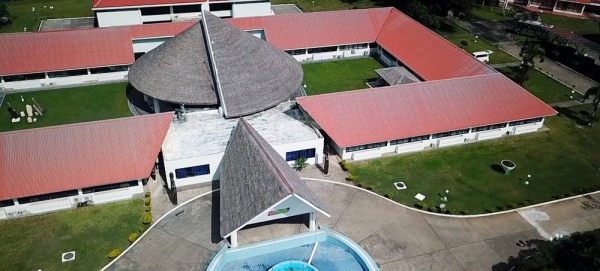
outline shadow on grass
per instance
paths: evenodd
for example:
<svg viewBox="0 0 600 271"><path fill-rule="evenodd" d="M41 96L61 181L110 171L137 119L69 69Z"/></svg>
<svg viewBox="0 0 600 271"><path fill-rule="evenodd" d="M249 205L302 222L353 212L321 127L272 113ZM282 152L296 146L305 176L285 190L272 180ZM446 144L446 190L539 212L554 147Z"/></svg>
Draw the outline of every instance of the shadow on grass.
<svg viewBox="0 0 600 271"><path fill-rule="evenodd" d="M491 169L501 174L505 174L505 172L502 166L498 164L494 164L490 166Z"/></svg>
<svg viewBox="0 0 600 271"><path fill-rule="evenodd" d="M559 116L568 118L572 120L577 124L579 125L586 126L590 117L590 113L581 109L579 112L574 111L567 107L563 107L555 106L554 109L559 112Z"/></svg>

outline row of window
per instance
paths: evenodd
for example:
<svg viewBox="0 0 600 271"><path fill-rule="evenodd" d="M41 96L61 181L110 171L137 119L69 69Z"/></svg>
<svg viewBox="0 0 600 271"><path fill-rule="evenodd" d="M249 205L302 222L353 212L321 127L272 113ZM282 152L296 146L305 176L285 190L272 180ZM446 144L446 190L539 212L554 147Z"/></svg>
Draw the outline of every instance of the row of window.
<svg viewBox="0 0 600 271"><path fill-rule="evenodd" d="M464 129L440 133L433 134L431 137L433 139L466 134L470 132L477 132L505 128L507 124L505 123L502 123L485 126L477 127L470 129ZM378 148L387 146L387 142L381 142L377 143L355 146L345 148L347 152L352 152L362 150ZM396 145L414 142L429 140L430 136L428 135L422 135L424 136L419 136L395 140L390 140L390 145ZM544 118L534 118L520 121L510 122L508 126L514 126L527 124L532 123L541 122Z"/></svg>
<svg viewBox="0 0 600 271"><path fill-rule="evenodd" d="M210 167L207 163L206 165L195 166L186 168L177 169L175 170L176 176L177 180L178 179L193 177L197 176L210 174Z"/></svg>
<svg viewBox="0 0 600 271"><path fill-rule="evenodd" d="M78 190L74 189L76 190L71 190L59 192L20 198L17 199L19 204L24 204L61 198L69 197L78 195ZM81 189L84 194L99 192L117 189L138 186L140 182L136 181L132 181L114 184L83 188ZM5 200L0 202L0 207L14 206L13 200Z"/></svg>
<svg viewBox="0 0 600 271"><path fill-rule="evenodd" d="M342 45L340 46L340 50L351 50L360 49L364 49L368 48L369 45L366 43L362 43L364 44L358 44L346 45Z"/></svg>
<svg viewBox="0 0 600 271"><path fill-rule="evenodd" d="M311 48L307 49L287 50L286 52L291 55L303 55L308 53L309 54L320 53L329 52L333 52L338 51L338 46L329 46L331 47L327 47ZM365 43L361 44L343 45L339 46L339 50L343 51L346 50L364 49L369 48L369 44L368 43Z"/></svg>
<svg viewBox="0 0 600 271"><path fill-rule="evenodd" d="M310 149L307 149L294 151L290 152L286 152L286 161L294 161L300 158L314 158L316 154L316 149L314 148Z"/></svg>
<svg viewBox="0 0 600 271"><path fill-rule="evenodd" d="M8 76L4 76L3 78L5 82L21 81L46 79L45 73L36 73L34 74L29 74ZM56 78L72 76L88 75L88 69L79 69L77 70L72 70L53 72L48 72L48 78ZM128 71L128 66L124 66L117 66L94 68L90 68L90 73L92 74L111 73L109 72Z"/></svg>

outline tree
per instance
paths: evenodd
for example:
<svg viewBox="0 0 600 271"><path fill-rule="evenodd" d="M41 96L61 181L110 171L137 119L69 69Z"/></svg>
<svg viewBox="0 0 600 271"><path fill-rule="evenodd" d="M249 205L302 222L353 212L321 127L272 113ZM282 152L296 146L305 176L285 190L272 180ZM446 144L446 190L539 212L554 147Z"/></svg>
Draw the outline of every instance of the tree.
<svg viewBox="0 0 600 271"><path fill-rule="evenodd" d="M433 12L431 12L431 8L426 6L423 2L416 0L409 0L405 10L406 14L424 25L433 28L439 28L440 24L439 17Z"/></svg>
<svg viewBox="0 0 600 271"><path fill-rule="evenodd" d="M308 159L304 157L300 157L294 161L294 167L299 171L300 171L308 166L307 160Z"/></svg>
<svg viewBox="0 0 600 271"><path fill-rule="evenodd" d="M0 2L0 18L3 17L8 17L10 14L8 10L8 8L4 2Z"/></svg>
<svg viewBox="0 0 600 271"><path fill-rule="evenodd" d="M520 73L518 76L521 85L524 85L529 77L529 73L531 69L535 67L535 62L538 58L540 63L544 62L544 58L545 52L544 51L537 42L530 41L526 41L520 51L519 55L522 59L522 63L520 66Z"/></svg>
<svg viewBox="0 0 600 271"><path fill-rule="evenodd" d="M460 48L463 49L468 46L468 42L465 40L461 40L460 43L461 44Z"/></svg>
<svg viewBox="0 0 600 271"><path fill-rule="evenodd" d="M589 125L593 127L595 126L595 115L598 109L600 102L600 86L596 86L589 88L586 92L583 98L584 102L592 96L594 96L594 99L592 103L594 107L589 119Z"/></svg>

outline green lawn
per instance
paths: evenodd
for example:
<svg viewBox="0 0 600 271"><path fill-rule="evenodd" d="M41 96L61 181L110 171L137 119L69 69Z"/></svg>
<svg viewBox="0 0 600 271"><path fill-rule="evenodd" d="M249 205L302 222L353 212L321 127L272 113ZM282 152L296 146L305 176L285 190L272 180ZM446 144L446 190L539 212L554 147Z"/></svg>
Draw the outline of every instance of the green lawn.
<svg viewBox="0 0 600 271"><path fill-rule="evenodd" d="M579 128L574 121L565 116L570 115L574 118L581 115L578 110L590 110L590 105L577 108L571 108L575 112L547 118L545 124L550 131L510 137L460 146L440 149L407 155L395 156L351 164L351 174L358 176L358 181L365 187L372 187L375 192L384 195L393 192L393 200L412 206L418 202L413 197L419 192L427 197L425 201L429 207L441 205L440 194L449 189L447 209L455 209L456 213L467 211L471 214L502 210L509 204L517 206L538 203L572 195L582 188L600 190L600 125L595 128ZM515 162L517 167L510 175L506 176L495 169L502 159L509 159ZM392 184L399 181L405 182L408 190L396 190ZM532 175L529 186L523 183L528 174Z"/></svg>
<svg viewBox="0 0 600 271"><path fill-rule="evenodd" d="M0 232L2 232L2 242L0 242L0 254L4 255L0 265L0 270L98 270L110 261L107 256L110 251L117 248L124 250L129 244L127 239L130 234L139 230L144 212L143 200L137 199L129 201L88 207L43 215L0 221ZM76 251L76 261L61 263L61 254L69 251Z"/></svg>
<svg viewBox="0 0 600 271"><path fill-rule="evenodd" d="M489 64L499 64L504 63L519 62L519 60L517 59L486 41L481 39L475 39L475 36L469 34L464 36L458 36L446 37L449 41L460 47L461 45L461 41L466 41L468 45L464 48L467 52L471 53L473 52L489 50L493 51L493 54L490 55L490 60Z"/></svg>
<svg viewBox="0 0 600 271"><path fill-rule="evenodd" d="M295 4L300 7L303 11L308 12L328 11L337 10L346 10L354 8L360 9L378 7L388 5L379 5L377 1L369 0L344 1L342 0L281 0L273 0L270 2L274 5L283 4Z"/></svg>
<svg viewBox="0 0 600 271"><path fill-rule="evenodd" d="M25 26L28 32L37 31L41 19L58 18L86 17L93 16L91 8L92 0L19 0L15 1L5 2L10 13L9 17L12 22L12 25L0 26L0 33L17 32L23 32ZM32 9L32 7L35 7L35 15ZM49 9L51 5L53 8Z"/></svg>
<svg viewBox="0 0 600 271"><path fill-rule="evenodd" d="M475 5L473 8L472 12L474 17L483 18L481 19L498 20L503 20L508 19L508 17L504 17L503 14L503 9L500 7L495 7L491 8L488 6L480 7L482 6Z"/></svg>
<svg viewBox="0 0 600 271"><path fill-rule="evenodd" d="M10 94L6 95L5 99L0 108L0 132L7 131L42 127L115 118L131 116L127 103L127 99L125 93L126 83L119 83L72 88ZM31 104L32 96L36 99L44 109L44 116L37 116L38 120L36 123L27 123L26 118L21 118L21 122L17 123L11 123L9 113L7 112L8 102L18 112L22 111L26 112L25 105L27 103ZM21 100L21 94L25 100L24 104Z"/></svg>
<svg viewBox="0 0 600 271"><path fill-rule="evenodd" d="M583 97L577 92L571 94L571 89L553 79L539 71L535 70L530 72L530 79L526 82L525 87L528 91L548 104L558 102L571 100L570 96L574 96L575 99L579 100ZM514 79L517 67L509 67L497 69L510 78Z"/></svg>
<svg viewBox="0 0 600 271"><path fill-rule="evenodd" d="M351 90L368 88L364 80L367 79L377 78L377 74L373 71L383 67L379 62L372 58L361 58L359 59L332 61L319 63L303 64L304 76L304 82L306 85L306 91L308 95L314 95Z"/></svg>
<svg viewBox="0 0 600 271"><path fill-rule="evenodd" d="M545 14L540 14L543 23L553 25L558 28L564 29L571 30L579 34L595 34L600 33L598 23L593 21L594 20L587 19L567 18L569 17L560 16Z"/></svg>

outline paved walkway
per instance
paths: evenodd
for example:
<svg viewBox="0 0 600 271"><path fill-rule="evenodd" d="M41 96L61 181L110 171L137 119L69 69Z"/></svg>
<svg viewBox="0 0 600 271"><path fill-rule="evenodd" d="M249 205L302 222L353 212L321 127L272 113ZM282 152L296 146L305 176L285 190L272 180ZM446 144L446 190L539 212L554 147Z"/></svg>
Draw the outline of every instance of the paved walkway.
<svg viewBox="0 0 600 271"><path fill-rule="evenodd" d="M94 17L83 17L81 18L54 19L47 19L42 21L39 28L39 31L51 31L62 30L85 29L94 28Z"/></svg>
<svg viewBox="0 0 600 271"><path fill-rule="evenodd" d="M446 218L414 211L366 191L356 188L335 183L307 180L309 186L324 203L327 210L332 216L328 218L319 214L317 218L318 224L343 233L361 245L385 271L439 270L448 271L475 270L508 270L505 261L511 256L516 256L520 250L527 249L526 240L541 239L559 233L563 234L600 228L600 196L587 197L511 213L478 218ZM226 243L218 237L218 193L209 194L183 206L160 221L135 245L106 270L205 270L212 256ZM240 232L240 243L255 242L307 230L301 223L288 222L244 230Z"/></svg>

